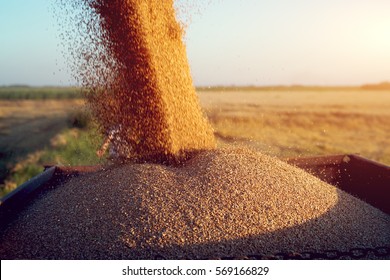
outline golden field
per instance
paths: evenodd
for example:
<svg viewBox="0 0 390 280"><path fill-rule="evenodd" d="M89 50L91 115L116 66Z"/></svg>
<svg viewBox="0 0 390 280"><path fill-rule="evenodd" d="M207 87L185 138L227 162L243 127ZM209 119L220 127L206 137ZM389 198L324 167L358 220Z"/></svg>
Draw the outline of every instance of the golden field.
<svg viewBox="0 0 390 280"><path fill-rule="evenodd" d="M277 88L264 90L259 89L205 90L198 92L202 106L207 114L215 130L215 134L220 145L232 144L241 145L248 145L259 151L280 157L293 157L315 155L348 154L357 154L375 161L390 165L390 90L365 90L358 88Z"/></svg>

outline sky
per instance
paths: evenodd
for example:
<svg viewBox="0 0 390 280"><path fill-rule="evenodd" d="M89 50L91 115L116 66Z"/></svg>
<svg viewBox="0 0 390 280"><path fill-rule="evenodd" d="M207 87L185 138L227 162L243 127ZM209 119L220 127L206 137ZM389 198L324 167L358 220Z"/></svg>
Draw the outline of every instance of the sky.
<svg viewBox="0 0 390 280"><path fill-rule="evenodd" d="M355 85L390 81L390 0L201 0L197 1L179 0L194 3L194 10L182 15L188 25L184 40L195 86L236 85ZM66 52L59 36L60 30L53 12L54 0L0 0L0 85L20 84L37 86L48 85L66 86L75 83L65 62Z"/></svg>

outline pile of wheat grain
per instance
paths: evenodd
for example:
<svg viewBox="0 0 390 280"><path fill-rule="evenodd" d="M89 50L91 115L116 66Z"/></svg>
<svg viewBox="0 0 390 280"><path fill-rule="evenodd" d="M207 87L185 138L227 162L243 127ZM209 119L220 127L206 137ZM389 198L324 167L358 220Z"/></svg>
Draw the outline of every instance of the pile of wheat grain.
<svg viewBox="0 0 390 280"><path fill-rule="evenodd" d="M103 171L75 178L36 199L1 235L1 258L46 259L152 259L158 257L178 259L184 258L203 259L254 254L271 254L283 251L298 251L348 250L357 247L390 246L390 216L340 190L323 182L299 169L271 157L244 149L225 149L203 152L195 156L183 166L174 167L155 164L130 164L110 167Z"/></svg>

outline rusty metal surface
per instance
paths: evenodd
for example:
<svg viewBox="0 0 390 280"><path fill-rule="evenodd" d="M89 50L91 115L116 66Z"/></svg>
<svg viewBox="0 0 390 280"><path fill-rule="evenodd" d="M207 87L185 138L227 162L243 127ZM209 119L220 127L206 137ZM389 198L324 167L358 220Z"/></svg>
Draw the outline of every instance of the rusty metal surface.
<svg viewBox="0 0 390 280"><path fill-rule="evenodd" d="M390 167L367 159L357 155L338 155L334 156L311 157L301 158L295 158L287 159L284 161L303 169L324 181L329 183L357 197L390 215Z"/></svg>
<svg viewBox="0 0 390 280"><path fill-rule="evenodd" d="M290 164L298 167L302 169L324 181L330 184L335 186L339 186L341 179L342 165L345 155L334 155L330 156L325 156L307 157L289 158L284 160Z"/></svg>
<svg viewBox="0 0 390 280"><path fill-rule="evenodd" d="M356 155L351 155L348 162L344 161L342 167L346 169L342 174L341 183L339 187L343 190L356 196L377 208L390 215L390 167L377 163Z"/></svg>

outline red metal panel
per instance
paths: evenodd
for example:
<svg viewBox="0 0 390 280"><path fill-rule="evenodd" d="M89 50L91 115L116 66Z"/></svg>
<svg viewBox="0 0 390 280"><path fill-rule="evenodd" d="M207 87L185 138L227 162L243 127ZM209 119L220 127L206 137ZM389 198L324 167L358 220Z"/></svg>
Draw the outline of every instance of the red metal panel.
<svg viewBox="0 0 390 280"><path fill-rule="evenodd" d="M286 161L291 164L303 169L324 181L336 186L370 204L388 214L390 214L390 167L364 158L357 155L338 155L334 156L310 157L286 159Z"/></svg>
<svg viewBox="0 0 390 280"><path fill-rule="evenodd" d="M364 158L356 155L351 155L349 162L343 162L342 167L346 170L342 174L342 184L339 185L341 189L356 196L386 213L390 215L390 167Z"/></svg>

